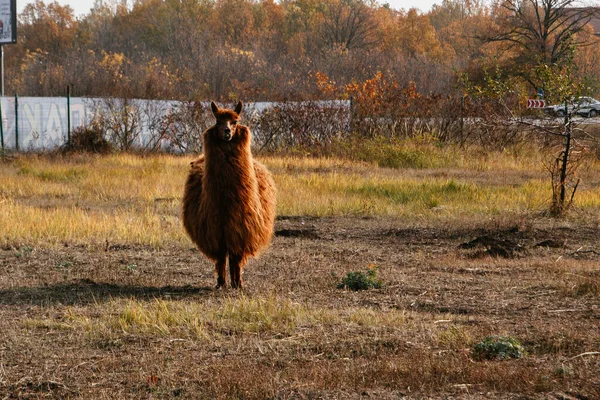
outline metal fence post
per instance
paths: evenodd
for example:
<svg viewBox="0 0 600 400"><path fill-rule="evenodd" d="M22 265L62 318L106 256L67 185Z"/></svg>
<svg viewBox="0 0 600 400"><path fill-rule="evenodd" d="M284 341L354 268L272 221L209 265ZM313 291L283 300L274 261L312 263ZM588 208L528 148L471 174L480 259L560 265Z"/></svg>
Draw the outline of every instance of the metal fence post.
<svg viewBox="0 0 600 400"><path fill-rule="evenodd" d="M19 128L18 119L18 94L15 94L15 147L16 151L19 151L19 131L18 126Z"/></svg>
<svg viewBox="0 0 600 400"><path fill-rule="evenodd" d="M67 145L70 145L71 139L71 116L70 95L70 85L67 85Z"/></svg>
<svg viewBox="0 0 600 400"><path fill-rule="evenodd" d="M353 134L354 130L354 126L353 122L354 116L354 97L352 96L350 96L350 105L349 114L348 133Z"/></svg>
<svg viewBox="0 0 600 400"><path fill-rule="evenodd" d="M2 151L3 153L5 149L4 138L4 131L2 113L2 97L0 94L0 138Z"/></svg>

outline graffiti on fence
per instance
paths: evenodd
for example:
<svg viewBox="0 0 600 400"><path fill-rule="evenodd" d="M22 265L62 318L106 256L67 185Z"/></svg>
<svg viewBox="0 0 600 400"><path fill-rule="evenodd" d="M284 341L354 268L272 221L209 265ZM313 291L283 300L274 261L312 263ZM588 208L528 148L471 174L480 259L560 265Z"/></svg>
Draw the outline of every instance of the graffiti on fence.
<svg viewBox="0 0 600 400"><path fill-rule="evenodd" d="M67 103L65 98L54 97L48 98L24 97L18 98L2 97L2 119L5 147L10 148L17 148L25 150L43 150L57 148L67 141ZM74 128L86 124L86 107L83 99L71 99L71 126Z"/></svg>

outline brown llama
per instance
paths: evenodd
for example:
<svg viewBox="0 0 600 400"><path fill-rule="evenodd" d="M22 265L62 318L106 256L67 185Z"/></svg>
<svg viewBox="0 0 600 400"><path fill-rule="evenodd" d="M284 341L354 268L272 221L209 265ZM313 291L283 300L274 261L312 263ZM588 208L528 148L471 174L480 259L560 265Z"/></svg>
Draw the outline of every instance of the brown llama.
<svg viewBox="0 0 600 400"><path fill-rule="evenodd" d="M212 101L211 108L217 123L203 133L204 154L191 163L191 168L185 187L183 202L183 223L188 234L203 254L215 263L218 277L217 288L226 287L226 266L228 257L231 283L232 288L242 288L241 272L249 257L258 256L260 250L269 244L274 228L276 195L274 182L271 175L264 165L253 159L250 146L251 136L249 128L238 124L239 116L242 110L242 102L238 103L234 110L221 109Z"/></svg>

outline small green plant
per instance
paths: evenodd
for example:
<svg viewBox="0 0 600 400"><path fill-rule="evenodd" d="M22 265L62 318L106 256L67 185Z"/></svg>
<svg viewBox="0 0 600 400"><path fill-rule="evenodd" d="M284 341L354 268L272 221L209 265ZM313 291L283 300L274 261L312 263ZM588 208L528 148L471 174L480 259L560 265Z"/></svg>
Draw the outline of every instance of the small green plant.
<svg viewBox="0 0 600 400"><path fill-rule="evenodd" d="M20 258L30 256L33 252L34 250L35 249L26 245L22 245L17 249L16 253L16 257Z"/></svg>
<svg viewBox="0 0 600 400"><path fill-rule="evenodd" d="M563 366L557 368L553 371L553 375L556 377L563 378L570 376L572 373L571 369L563 365Z"/></svg>
<svg viewBox="0 0 600 400"><path fill-rule="evenodd" d="M497 336L488 336L483 341L476 344L473 350L473 358L477 360L502 360L512 358L522 358L526 353L524 348L519 341L511 337Z"/></svg>
<svg viewBox="0 0 600 400"><path fill-rule="evenodd" d="M360 271L354 272L350 272L343 278L341 283L338 286L338 288L345 289L349 289L355 291L363 290L367 290L373 288L381 288L382 284L381 280L377 279L377 267L373 264L371 264L366 272L364 273Z"/></svg>
<svg viewBox="0 0 600 400"><path fill-rule="evenodd" d="M137 271L137 265L135 264L128 264L125 268L125 270L129 272L133 272Z"/></svg>
<svg viewBox="0 0 600 400"><path fill-rule="evenodd" d="M61 268L69 268L73 266L73 262L69 261L59 261L58 263L57 261L56 267Z"/></svg>

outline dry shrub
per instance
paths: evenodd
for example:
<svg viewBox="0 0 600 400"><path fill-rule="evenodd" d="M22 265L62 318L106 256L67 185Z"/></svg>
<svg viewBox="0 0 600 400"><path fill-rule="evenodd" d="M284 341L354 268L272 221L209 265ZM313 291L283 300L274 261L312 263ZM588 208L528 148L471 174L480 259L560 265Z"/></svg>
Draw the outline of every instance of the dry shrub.
<svg viewBox="0 0 600 400"><path fill-rule="evenodd" d="M350 118L349 110L338 102L316 101L295 103L289 102L278 103L274 106L254 115L248 123L253 132L254 145L260 150L275 151L295 147L311 148L329 146L335 139L346 135L349 129Z"/></svg>
<svg viewBox="0 0 600 400"><path fill-rule="evenodd" d="M353 83L346 86L346 92L353 100L351 128L353 132L366 137L380 136L391 137L410 137L424 133L436 135L442 140L451 140L460 133L463 127L463 104L453 95L424 94L418 91L415 82L411 81L403 85L379 72L372 78L360 83Z"/></svg>
<svg viewBox="0 0 600 400"><path fill-rule="evenodd" d="M139 112L137 101L127 98L104 98L95 101L94 108L97 111L93 118L95 122L102 131L104 136L120 151L128 151L135 150L139 142L142 131L141 126L141 116Z"/></svg>
<svg viewBox="0 0 600 400"><path fill-rule="evenodd" d="M209 107L205 107L199 102L183 102L176 105L172 108L171 112L164 116L161 123L161 134L170 144L170 151L188 153L198 153L202 151L202 132L214 123L214 117Z"/></svg>
<svg viewBox="0 0 600 400"><path fill-rule="evenodd" d="M513 96L500 99L475 97L465 97L463 105L463 114L464 119L460 136L453 139L462 146L468 146L473 145L478 146L488 151L501 151L509 147L518 146L534 138L535 126L528 117L516 118L512 110L517 107L519 99Z"/></svg>
<svg viewBox="0 0 600 400"><path fill-rule="evenodd" d="M102 110L98 117L99 124L111 142L120 150L167 151L177 153L197 153L202 151L202 133L215 122L210 108L199 102L184 102L171 104L170 110L163 108L157 109L159 103L150 101L144 102L132 100L104 99L98 109ZM253 146L259 150L275 151L296 148L321 148L326 147L348 134L350 116L349 109L344 103L323 101L313 102L288 102L278 103L261 111L256 111L243 115L243 124L249 126L253 135Z"/></svg>
<svg viewBox="0 0 600 400"><path fill-rule="evenodd" d="M71 134L70 141L63 146L63 151L68 152L83 152L103 154L109 153L113 151L113 146L104 137L102 128L98 122L99 121L93 121L90 125L78 127Z"/></svg>

